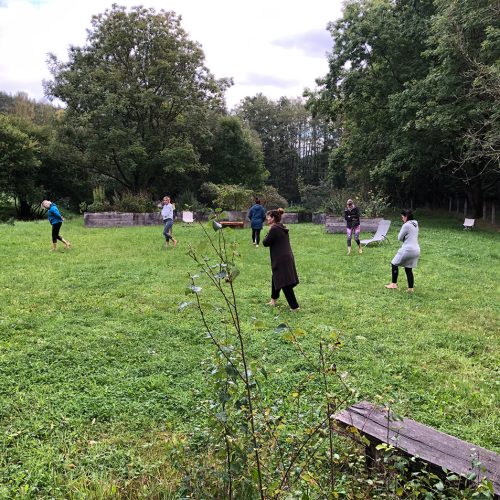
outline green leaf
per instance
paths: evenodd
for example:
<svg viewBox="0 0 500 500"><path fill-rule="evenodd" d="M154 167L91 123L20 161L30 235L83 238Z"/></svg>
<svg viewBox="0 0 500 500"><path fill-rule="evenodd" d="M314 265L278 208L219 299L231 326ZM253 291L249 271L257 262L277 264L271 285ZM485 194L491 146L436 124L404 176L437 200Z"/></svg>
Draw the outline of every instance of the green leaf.
<svg viewBox="0 0 500 500"><path fill-rule="evenodd" d="M261 320L254 320L252 324L253 324L254 328L258 330L263 330L266 328L266 324Z"/></svg>
<svg viewBox="0 0 500 500"><path fill-rule="evenodd" d="M290 330L289 326L287 324L283 323L281 323L274 329L274 333L281 333L285 331Z"/></svg>

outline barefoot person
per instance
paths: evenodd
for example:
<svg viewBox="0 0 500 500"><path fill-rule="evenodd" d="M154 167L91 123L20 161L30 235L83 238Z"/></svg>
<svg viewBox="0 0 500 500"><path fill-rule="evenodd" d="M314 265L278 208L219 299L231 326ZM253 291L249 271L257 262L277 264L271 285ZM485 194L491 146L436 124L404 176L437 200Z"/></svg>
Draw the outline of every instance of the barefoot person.
<svg viewBox="0 0 500 500"><path fill-rule="evenodd" d="M353 199L347 199L347 206L344 210L344 218L346 221L347 245L347 255L350 255L351 251L351 243L353 231L355 241L358 246L358 253L362 253L361 243L359 238L360 230L360 212L358 207L354 205Z"/></svg>
<svg viewBox="0 0 500 500"><path fill-rule="evenodd" d="M401 212L401 216L403 221L403 225L398 236L398 240L403 242L401 247L391 262L392 266L392 283L385 285L386 288L393 289L397 289L398 267L404 267L406 273L408 285L408 292L413 292L414 288L414 281L413 270L417 265L420 254L420 249L418 241L418 236L419 230L418 223L414 218L412 210L408 209Z"/></svg>
<svg viewBox="0 0 500 500"><path fill-rule="evenodd" d="M267 219L270 229L263 241L263 245L270 248L270 252L272 272L272 289L270 305L274 307L282 289L291 310L298 310L299 308L293 289L299 282L294 259L289 239L289 230L280 221L285 210L281 209L267 211Z"/></svg>
<svg viewBox="0 0 500 500"><path fill-rule="evenodd" d="M257 247L259 247L260 237L260 233L263 227L263 223L266 219L266 214L265 210L262 206L260 201L257 197L253 206L249 210L247 217L251 221L252 237L252 243Z"/></svg>
<svg viewBox="0 0 500 500"><path fill-rule="evenodd" d="M59 235L60 231L64 218L60 213L58 209L56 204L48 200L44 200L41 204L42 207L47 210L48 219L52 227L52 251L57 251L57 240L62 241L66 249L70 248L71 244L66 240Z"/></svg>
<svg viewBox="0 0 500 500"><path fill-rule="evenodd" d="M174 220L174 209L169 196L165 196L162 202L163 206L161 212L162 219L164 224L163 234L165 238L165 245L168 246L171 239L175 248L177 240L173 238L171 232Z"/></svg>

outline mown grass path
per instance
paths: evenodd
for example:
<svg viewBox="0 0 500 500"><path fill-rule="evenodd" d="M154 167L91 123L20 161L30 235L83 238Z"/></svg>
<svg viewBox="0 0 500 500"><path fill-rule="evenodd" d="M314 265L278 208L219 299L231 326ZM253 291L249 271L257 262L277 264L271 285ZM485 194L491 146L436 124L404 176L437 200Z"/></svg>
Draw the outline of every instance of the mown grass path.
<svg viewBox="0 0 500 500"><path fill-rule="evenodd" d="M50 227L46 221L0 225L0 497L18 492L66 497L81 494L94 483L108 484L127 478L141 477L164 466L160 437L186 434L204 419L198 407L211 394L203 364L212 352L195 309L178 310L178 304L186 299L187 273L196 269L186 252L189 243L203 248L200 227L173 226L179 247L164 250L160 227L86 229L79 218L64 223L61 234L73 243L72 250L50 253ZM377 402L391 401L400 413L451 434L499 452L499 327L500 239L498 233L482 231L463 232L455 220L425 218L420 220L422 256L415 274L415 295L405 293L405 274L400 275L400 291L385 290L383 284L390 281L390 260L400 245L395 242L400 223L394 222L390 234L391 244L367 249L361 254L345 255L345 236L324 234L322 227L309 224L291 226L290 233L301 282L296 291L302 309L297 313L288 312L283 297L275 310L266 306L270 293L270 270L268 250L251 246L250 230L225 230L229 239L239 242L241 274L235 283L251 357L261 360L275 376L269 387L286 393L303 367L295 351L273 329L283 321L306 330L305 345L317 345L317 326L326 325L341 333L344 342L337 368L348 373L361 398ZM259 318L267 327L255 329L252 318ZM170 471L163 469L163 480L168 484Z"/></svg>

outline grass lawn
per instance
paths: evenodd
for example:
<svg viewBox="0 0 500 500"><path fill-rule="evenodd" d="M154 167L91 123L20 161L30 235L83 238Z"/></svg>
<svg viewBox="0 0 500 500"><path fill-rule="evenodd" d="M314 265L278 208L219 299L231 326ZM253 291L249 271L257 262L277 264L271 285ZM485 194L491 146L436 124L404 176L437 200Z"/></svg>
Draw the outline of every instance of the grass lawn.
<svg viewBox="0 0 500 500"><path fill-rule="evenodd" d="M186 299L187 272L197 270L186 253L189 243L203 246L200 227L173 226L179 247L164 250L160 227L85 229L81 217L63 223L61 234L73 244L72 250L50 253L50 227L47 221L0 225L0 498L21 495L56 498L110 496L126 489L146 487L148 481L161 485L163 496L174 495L179 473L165 462L165 450L174 438L188 434L205 419L199 404L211 395L204 363L213 353L194 307L178 311L178 305ZM273 329L283 321L306 330L305 344L313 349L317 342L317 326L326 325L341 333L344 343L336 366L349 374L350 383L359 391L353 398L392 403L399 413L500 453L499 388L499 324L500 240L498 233L479 229L465 233L456 219L421 217L420 221L422 257L415 273L415 294L407 294L405 271L400 273L400 290L385 290L383 284L390 281L390 261L400 244L395 241L401 222L395 221L389 234L391 244L366 249L362 255L346 256L345 235L326 235L322 226L303 224L289 227L301 283L295 290L302 310L289 313L283 299L275 310L266 306L270 293L270 268L268 250L251 246L250 230L225 230L229 238L239 243L241 274L235 283L250 355L266 364L277 390L291 390L295 374L304 368L294 349ZM267 327L255 329L252 318L260 319Z"/></svg>

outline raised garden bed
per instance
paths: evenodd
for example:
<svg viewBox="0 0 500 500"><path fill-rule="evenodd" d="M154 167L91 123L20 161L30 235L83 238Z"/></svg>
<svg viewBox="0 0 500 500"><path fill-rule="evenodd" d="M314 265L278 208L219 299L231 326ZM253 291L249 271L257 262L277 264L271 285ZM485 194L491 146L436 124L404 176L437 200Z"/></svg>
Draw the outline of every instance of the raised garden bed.
<svg viewBox="0 0 500 500"><path fill-rule="evenodd" d="M326 216L325 221L325 231L328 233L344 233L346 229L346 220L342 217ZM376 232L378 225L382 218L361 218L360 220L361 232Z"/></svg>
<svg viewBox="0 0 500 500"><path fill-rule="evenodd" d="M325 224L327 214L323 212L315 212L317 213L312 213L312 223L315 224Z"/></svg>
<svg viewBox="0 0 500 500"><path fill-rule="evenodd" d="M111 212L98 212L94 213L88 212L84 212L84 225L87 227L124 227L133 226L156 225L162 224L162 221L160 212L146 213L133 213Z"/></svg>

